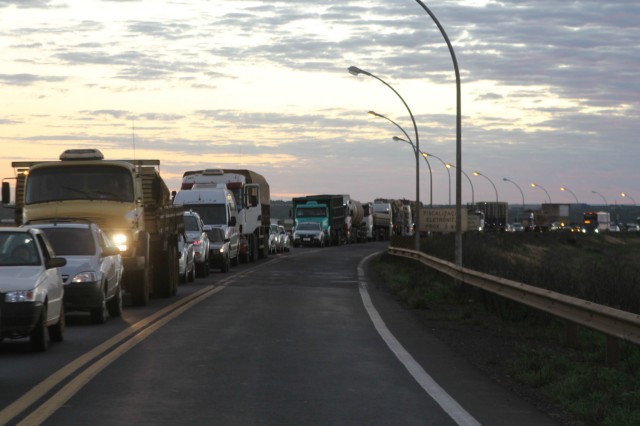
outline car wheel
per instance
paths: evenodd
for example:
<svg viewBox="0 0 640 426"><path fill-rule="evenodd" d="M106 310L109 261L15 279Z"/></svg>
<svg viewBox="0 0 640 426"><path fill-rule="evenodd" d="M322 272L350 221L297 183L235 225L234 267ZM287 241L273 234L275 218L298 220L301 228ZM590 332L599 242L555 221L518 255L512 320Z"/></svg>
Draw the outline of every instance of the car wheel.
<svg viewBox="0 0 640 426"><path fill-rule="evenodd" d="M226 273L229 272L230 268L230 261L228 257L225 257L222 262L221 271L222 273Z"/></svg>
<svg viewBox="0 0 640 426"><path fill-rule="evenodd" d="M34 329L32 331L30 335L30 339L31 347L33 351L42 352L46 351L48 347L49 336L45 318L46 318L46 309L47 308L43 309Z"/></svg>
<svg viewBox="0 0 640 426"><path fill-rule="evenodd" d="M192 266L188 274L187 281L190 282L194 282L195 280L195 265L192 265Z"/></svg>
<svg viewBox="0 0 640 426"><path fill-rule="evenodd" d="M121 316L123 308L123 304L122 291L121 287L118 285L116 292L112 299L107 302L108 314L113 317L117 317Z"/></svg>
<svg viewBox="0 0 640 426"><path fill-rule="evenodd" d="M108 315L106 299L103 294L102 300L100 302L100 306L91 310L90 313L92 322L95 324L105 324Z"/></svg>
<svg viewBox="0 0 640 426"><path fill-rule="evenodd" d="M49 336L50 334L51 341L58 342L63 341L63 336L66 323L65 312L62 303L60 309L59 319L57 323L48 328Z"/></svg>

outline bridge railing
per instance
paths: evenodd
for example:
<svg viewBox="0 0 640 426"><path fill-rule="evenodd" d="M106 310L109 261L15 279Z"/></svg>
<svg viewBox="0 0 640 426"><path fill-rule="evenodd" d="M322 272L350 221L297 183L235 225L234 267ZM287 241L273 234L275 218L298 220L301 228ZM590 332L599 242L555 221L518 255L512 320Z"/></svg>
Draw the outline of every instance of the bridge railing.
<svg viewBox="0 0 640 426"><path fill-rule="evenodd" d="M458 281L462 282L566 320L566 336L568 345L575 345L577 337L577 324L600 332L607 336L606 350L607 364L616 364L619 358L618 338L636 344L640 344L640 315L616 309L519 282L494 276L465 268L418 251L389 246L388 253L396 256L400 256L416 260L427 266L452 277Z"/></svg>

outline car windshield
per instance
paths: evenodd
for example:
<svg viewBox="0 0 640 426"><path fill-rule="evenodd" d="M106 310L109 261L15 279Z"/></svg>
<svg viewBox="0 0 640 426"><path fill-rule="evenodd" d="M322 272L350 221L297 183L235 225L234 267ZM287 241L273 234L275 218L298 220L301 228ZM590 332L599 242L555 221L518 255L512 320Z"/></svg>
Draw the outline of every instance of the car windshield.
<svg viewBox="0 0 640 426"><path fill-rule="evenodd" d="M195 216L187 215L185 215L184 220L185 225L185 229L188 231L199 231L199 228L197 220Z"/></svg>
<svg viewBox="0 0 640 426"><path fill-rule="evenodd" d="M185 209L194 211L194 212L198 213L204 224L221 225L227 225L227 212L225 204L191 204L189 205L184 205Z"/></svg>
<svg viewBox="0 0 640 426"><path fill-rule="evenodd" d="M91 232L89 228L53 227L41 228L47 236L56 254L62 256L91 256L95 255L96 251L94 240Z"/></svg>
<svg viewBox="0 0 640 426"><path fill-rule="evenodd" d="M314 230L316 231L320 229L320 228L319 224L315 223L303 223L298 226L298 230Z"/></svg>
<svg viewBox="0 0 640 426"><path fill-rule="evenodd" d="M314 208L306 207L299 207L296 211L296 217L325 217L327 213L326 214L326 209L323 207L312 207Z"/></svg>
<svg viewBox="0 0 640 426"><path fill-rule="evenodd" d="M36 169L30 172L27 181L25 203L29 204L53 201L76 200L108 200L122 202L133 202L133 181L130 171L121 167L92 165L87 166L52 167Z"/></svg>
<svg viewBox="0 0 640 426"><path fill-rule="evenodd" d="M214 228L206 231L211 242L223 242L224 240L224 233L222 229L218 228Z"/></svg>
<svg viewBox="0 0 640 426"><path fill-rule="evenodd" d="M16 266L39 265L41 264L37 249L36 248L36 243L30 233L20 232L2 232L0 235L0 265L5 266Z"/></svg>

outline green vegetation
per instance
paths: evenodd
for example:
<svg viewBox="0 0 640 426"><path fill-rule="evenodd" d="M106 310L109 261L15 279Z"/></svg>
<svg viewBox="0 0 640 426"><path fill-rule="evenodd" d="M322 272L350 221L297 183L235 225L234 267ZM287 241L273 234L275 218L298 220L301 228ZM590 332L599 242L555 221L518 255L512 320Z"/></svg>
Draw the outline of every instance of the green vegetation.
<svg viewBox="0 0 640 426"><path fill-rule="evenodd" d="M484 360L483 368L490 368L533 393L543 405L560 406L573 417L587 425L640 425L640 347L620 341L620 362L613 368L605 364L605 336L589 330L579 329L578 347L570 348L565 346L564 323L548 315L467 286L460 286L451 278L430 269L418 262L385 254L373 266L392 295L428 320L432 329L438 328L437 324L448 330L440 334L446 340L451 328L469 327L477 335L474 341L457 349L472 346L474 351L468 359ZM464 266L633 312L640 313L640 235L577 235L568 233L466 234L463 241ZM454 248L453 236L437 236L422 239L422 249L429 254L452 261ZM397 238L391 244L412 249L414 240ZM507 343L508 349L496 347L495 342ZM480 351L486 351L484 358L477 355ZM447 342L455 347L455 340Z"/></svg>

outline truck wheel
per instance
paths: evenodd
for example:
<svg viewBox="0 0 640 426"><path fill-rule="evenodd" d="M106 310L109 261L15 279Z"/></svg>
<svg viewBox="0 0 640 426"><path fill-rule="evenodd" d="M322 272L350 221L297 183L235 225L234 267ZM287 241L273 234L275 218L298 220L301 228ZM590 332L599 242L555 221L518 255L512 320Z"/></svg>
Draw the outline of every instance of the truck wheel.
<svg viewBox="0 0 640 426"><path fill-rule="evenodd" d="M57 323L49 327L48 330L51 341L57 342L61 342L64 338L63 336L66 323L65 313L64 309L64 305L61 304L59 316L59 319Z"/></svg>
<svg viewBox="0 0 640 426"><path fill-rule="evenodd" d="M109 315L113 317L120 317L122 313L123 307L122 289L119 285L116 290L116 294L107 302L107 307Z"/></svg>
<svg viewBox="0 0 640 426"><path fill-rule="evenodd" d="M45 305L37 322L35 327L32 331L30 335L30 341L32 350L38 352L43 352L47 350L49 338L48 329L46 325L46 305Z"/></svg>
<svg viewBox="0 0 640 426"><path fill-rule="evenodd" d="M128 287L131 294L132 302L133 306L146 306L149 302L149 290L150 272L148 267L141 271L136 271L132 273L130 278L133 284Z"/></svg>

